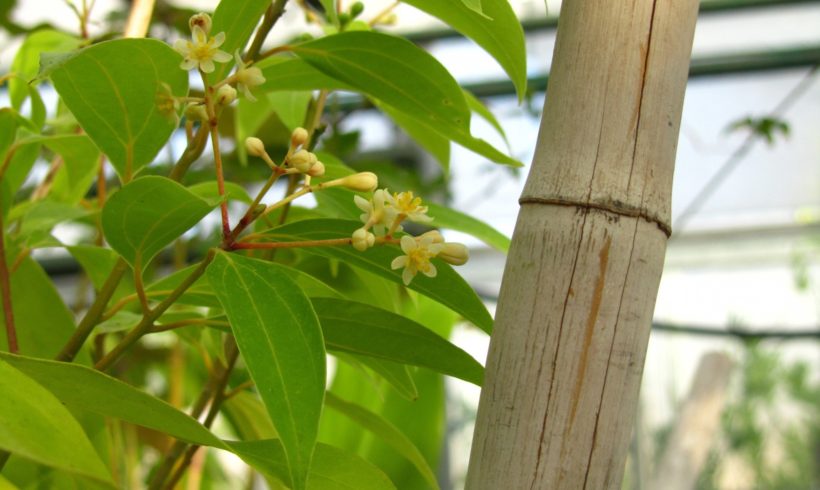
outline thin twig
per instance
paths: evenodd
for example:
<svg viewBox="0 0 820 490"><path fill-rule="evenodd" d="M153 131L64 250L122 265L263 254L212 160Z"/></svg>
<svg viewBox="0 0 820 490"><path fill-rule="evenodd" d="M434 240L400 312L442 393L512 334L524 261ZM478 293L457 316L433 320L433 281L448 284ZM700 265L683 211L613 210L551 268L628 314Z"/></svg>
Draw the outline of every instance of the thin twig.
<svg viewBox="0 0 820 490"><path fill-rule="evenodd" d="M2 213L0 211L0 293L2 296L2 301L8 346L9 352L15 354L19 352L19 348L16 331L12 303L10 277L7 262L5 247L5 231Z"/></svg>
<svg viewBox="0 0 820 490"><path fill-rule="evenodd" d="M261 23L256 32L255 36L247 53L244 59L247 62L256 60L260 52L262 46L268 34L272 29L284 13L287 0L276 0L267 9Z"/></svg>

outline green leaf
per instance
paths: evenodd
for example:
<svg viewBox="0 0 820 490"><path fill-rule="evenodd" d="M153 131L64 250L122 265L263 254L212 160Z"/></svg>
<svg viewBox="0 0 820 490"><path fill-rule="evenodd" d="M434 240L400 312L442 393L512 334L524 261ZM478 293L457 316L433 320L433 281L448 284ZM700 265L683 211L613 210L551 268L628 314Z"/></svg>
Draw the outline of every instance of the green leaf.
<svg viewBox="0 0 820 490"><path fill-rule="evenodd" d="M523 166L520 162L504 154L485 141L474 137L470 132L470 120L471 112L462 90L447 70L431 55L407 40L375 32L358 31L339 33L293 47L295 53L325 75L337 79L377 100L381 106L402 114L402 123L417 135L423 131L417 126L426 126L428 132L436 132L495 162L516 166ZM327 84L327 79L311 76L301 81ZM441 141L427 145L442 146ZM326 86L311 88L332 88Z"/></svg>
<svg viewBox="0 0 820 490"><path fill-rule="evenodd" d="M404 398L410 400L416 400L418 397L418 391L406 365L388 361L364 355L362 356L349 356L350 360L366 366L382 377L386 381ZM336 353L336 357L340 357L340 353Z"/></svg>
<svg viewBox="0 0 820 490"><path fill-rule="evenodd" d="M106 239L111 246L116 251L137 270L142 271L156 254L197 223L211 210L213 206L181 185L167 178L156 176L147 176L135 180L122 188L108 200L102 212L102 226Z"/></svg>
<svg viewBox="0 0 820 490"><path fill-rule="evenodd" d="M179 66L181 56L165 43L150 39L120 39L95 44L59 61L50 74L57 92L89 136L108 157L117 172L124 181L129 181L140 168L151 162L166 142L177 125L175 111L167 108L168 88L173 96L186 96L189 76Z"/></svg>
<svg viewBox="0 0 820 490"><path fill-rule="evenodd" d="M220 49L232 55L238 50L242 51L267 8L271 5L271 0L244 0L240 2L233 0L222 0L214 11L211 32L214 36L221 32L225 32L225 40ZM215 71L208 76L211 83L215 83L226 77L235 62L232 60L226 63L217 63Z"/></svg>
<svg viewBox="0 0 820 490"><path fill-rule="evenodd" d="M509 146L505 131L493 113L477 98L473 94L467 90L463 90L464 95L470 109L488 122L502 137Z"/></svg>
<svg viewBox="0 0 820 490"><path fill-rule="evenodd" d="M430 126L455 127L469 133L470 112L461 89L451 75L433 56L405 39L374 32L357 31L335 34L294 46L293 50L296 54L319 70L332 77L338 79L379 100L407 114L414 114L417 119Z"/></svg>
<svg viewBox="0 0 820 490"><path fill-rule="evenodd" d="M437 17L456 30L474 41L496 59L514 83L520 102L526 93L526 54L523 30L508 0L480 0L452 1L430 0L405 0L406 3ZM466 4L467 1L480 4L480 13Z"/></svg>
<svg viewBox="0 0 820 490"><path fill-rule="evenodd" d="M241 440L256 440L277 438L277 434L267 414L265 406L257 396L246 391L242 391L226 400L223 405L223 410L225 415L236 430Z"/></svg>
<svg viewBox="0 0 820 490"><path fill-rule="evenodd" d="M240 99L236 109L235 118L236 141L243 142L248 136L256 136L265 123L272 117L274 112L286 129L290 131L303 125L306 111L312 95L310 91L277 91L266 93L260 93L257 101L252 102L245 98ZM236 149L240 160L243 164L247 164L247 151L244 144L239 144Z"/></svg>
<svg viewBox="0 0 820 490"><path fill-rule="evenodd" d="M350 85L325 74L301 59L281 57L270 57L254 65L261 69L266 81L255 89L261 92L284 91L307 91L319 89L338 90L354 90L354 87Z"/></svg>
<svg viewBox="0 0 820 490"><path fill-rule="evenodd" d="M319 420L324 397L325 371L325 352L321 329L308 299L288 276L266 262L220 252L208 268L207 276L225 310L232 327L239 349L282 442L294 490L304 490L316 440Z"/></svg>
<svg viewBox="0 0 820 490"><path fill-rule="evenodd" d="M499 231L487 224L473 217L450 208L433 203L425 203L428 207L428 214L434 218L432 225L443 228L450 229L468 234L483 241L488 245L498 250L506 253L509 249L510 239Z"/></svg>
<svg viewBox="0 0 820 490"><path fill-rule="evenodd" d="M159 431L190 443L225 448L223 442L194 419L163 401L99 371L76 364L24 357L0 352L0 365L7 363L28 376L48 390L63 404L102 415L113 417L138 425Z"/></svg>
<svg viewBox="0 0 820 490"><path fill-rule="evenodd" d="M18 145L15 150L9 149L9 151L15 151L8 164L7 170L3 176L3 180L7 182L11 190L16 193L25 181L37 158L40 152L41 146L39 141L29 141L28 131L22 127L17 131L18 141ZM8 158L8 153L6 153L3 159ZM1 114L4 109L0 109ZM12 130L12 136L15 131Z"/></svg>
<svg viewBox="0 0 820 490"><path fill-rule="evenodd" d="M397 488L381 470L352 453L321 443L316 446L306 490L389 490ZM285 460L285 452L280 441L275 440L241 441L228 443L233 451L259 471L267 475L285 482L289 481L287 467L283 464Z"/></svg>
<svg viewBox="0 0 820 490"><path fill-rule="evenodd" d="M218 185L217 181L203 182L189 186L188 190L208 202L212 203L221 202L222 199L219 194ZM245 188L240 185L233 182L224 182L224 187L227 200L232 200L249 204L253 201Z"/></svg>
<svg viewBox="0 0 820 490"><path fill-rule="evenodd" d="M84 245L66 247L67 249L87 273L95 289L98 290L102 288L118 259L118 255L113 250L103 247Z"/></svg>
<svg viewBox="0 0 820 490"><path fill-rule="evenodd" d="M9 221L22 220L20 228L20 236L24 237L39 232L50 230L59 223L78 219L90 214L89 210L66 204L59 202L47 200L41 200L37 201L26 201L12 208L9 214Z"/></svg>
<svg viewBox="0 0 820 490"><path fill-rule="evenodd" d="M273 110L277 114L288 130L293 131L294 129L303 125L309 101L312 99L312 93L308 91L290 91L286 92L274 92L267 95L269 101Z"/></svg>
<svg viewBox="0 0 820 490"><path fill-rule="evenodd" d="M56 356L75 329L73 315L64 304L51 279L33 259L25 258L11 276L12 305L20 352L27 355L50 358ZM0 334L0 350L8 351L6 335ZM1 316L0 323L5 333L5 316Z"/></svg>
<svg viewBox="0 0 820 490"><path fill-rule="evenodd" d="M374 103L414 140L432 155L442 166L445 170L449 170L450 157L451 149L450 140L428 126L418 122L417 120L389 106L374 101Z"/></svg>
<svg viewBox="0 0 820 490"><path fill-rule="evenodd" d="M339 24L336 0L320 0L322 6L325 12L327 19L333 24L338 26Z"/></svg>
<svg viewBox="0 0 820 490"><path fill-rule="evenodd" d="M5 478L0 474L0 490L18 490L18 487L13 484L7 479Z"/></svg>
<svg viewBox="0 0 820 490"><path fill-rule="evenodd" d="M38 140L52 151L60 155L63 160L63 164L55 175L51 190L49 194L52 198L69 204L76 204L85 196L98 171L100 152L88 136L84 135L58 135L43 137Z"/></svg>
<svg viewBox="0 0 820 490"><path fill-rule="evenodd" d="M321 324L326 344L330 349L428 368L441 373L456 377L480 386L483 380L483 367L467 353L423 326L400 315L365 304L330 298L312 298L312 303Z"/></svg>
<svg viewBox="0 0 820 490"><path fill-rule="evenodd" d="M489 334L492 329L492 318L484 305L473 289L447 264L434 258L438 274L434 279L418 274L410 284L410 288L431 298L457 312ZM348 264L368 271L402 285L401 272L390 268L391 261L399 254L399 248L391 246L374 247L364 252L359 252L348 246L316 247L304 250L309 252L337 259ZM360 222L343 220L323 219L307 219L269 230L265 234L273 239L280 239L286 241L324 239L334 239L350 237L353 231L361 226Z"/></svg>
<svg viewBox="0 0 820 490"><path fill-rule="evenodd" d="M20 47L11 65L10 71L17 76L9 79L9 95L12 107L19 110L26 96L30 94L27 86L30 80L37 76L39 68L40 54L46 52L70 51L79 47L81 40L65 33L49 29L42 29L28 35Z"/></svg>
<svg viewBox="0 0 820 490"><path fill-rule="evenodd" d="M377 414L358 405L341 399L329 391L326 395L326 402L327 406L343 414L380 438L398 452L415 466L432 489L440 489L435 475L422 454L414 444L394 425Z"/></svg>
<svg viewBox="0 0 820 490"><path fill-rule="evenodd" d="M4 393L0 400L0 448L45 465L61 469L107 483L113 483L107 469L97 454L80 425L69 412L49 391L8 363L0 360L0 393Z"/></svg>

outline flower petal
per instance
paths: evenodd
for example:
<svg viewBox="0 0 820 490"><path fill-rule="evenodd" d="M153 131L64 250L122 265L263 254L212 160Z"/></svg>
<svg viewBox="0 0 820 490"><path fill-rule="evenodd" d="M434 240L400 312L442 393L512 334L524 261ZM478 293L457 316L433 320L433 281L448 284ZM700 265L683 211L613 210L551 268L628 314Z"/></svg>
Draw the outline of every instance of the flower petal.
<svg viewBox="0 0 820 490"><path fill-rule="evenodd" d="M414 238L408 235L402 236L400 244L402 249L405 254L409 254L417 248L417 244Z"/></svg>
<svg viewBox="0 0 820 490"><path fill-rule="evenodd" d="M192 29L192 40L197 44L205 44L209 41L207 35L203 29L199 25L194 25Z"/></svg>
<svg viewBox="0 0 820 490"><path fill-rule="evenodd" d="M197 61L189 58L185 58L180 64L180 68L187 71L192 69L197 66Z"/></svg>
<svg viewBox="0 0 820 490"><path fill-rule="evenodd" d="M212 59L217 62L224 63L232 60L232 56L226 52L224 51L218 50L213 53Z"/></svg>
<svg viewBox="0 0 820 490"><path fill-rule="evenodd" d="M406 266L407 264L408 257L404 255L397 257L391 262L391 269L395 270Z"/></svg>
<svg viewBox="0 0 820 490"><path fill-rule="evenodd" d="M428 262L427 267L423 270L422 271L423 274L431 278L435 278L437 274L437 270L434 264Z"/></svg>
<svg viewBox="0 0 820 490"><path fill-rule="evenodd" d="M214 71L215 70L215 66L212 60L208 59L204 59L206 60L201 60L199 64L200 69L205 73L210 73Z"/></svg>
<svg viewBox="0 0 820 490"><path fill-rule="evenodd" d="M211 46L215 48L217 48L223 44L225 40L225 32L221 32L217 34L211 39Z"/></svg>
<svg viewBox="0 0 820 490"><path fill-rule="evenodd" d="M405 268L402 274L402 279L405 285L409 285L415 275L409 268Z"/></svg>

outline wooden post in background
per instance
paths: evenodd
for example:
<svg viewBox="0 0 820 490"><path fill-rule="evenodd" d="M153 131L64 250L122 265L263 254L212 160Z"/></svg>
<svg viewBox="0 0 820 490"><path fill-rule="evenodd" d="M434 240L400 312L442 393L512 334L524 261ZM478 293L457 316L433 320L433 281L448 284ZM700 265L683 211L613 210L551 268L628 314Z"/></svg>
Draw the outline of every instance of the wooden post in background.
<svg viewBox="0 0 820 490"><path fill-rule="evenodd" d="M467 490L599 489L620 488L624 463L632 428L651 321L670 227L670 194L680 119L697 10L697 0L564 0L544 111L533 164L521 200L521 208L505 270L478 414L467 481Z"/></svg>

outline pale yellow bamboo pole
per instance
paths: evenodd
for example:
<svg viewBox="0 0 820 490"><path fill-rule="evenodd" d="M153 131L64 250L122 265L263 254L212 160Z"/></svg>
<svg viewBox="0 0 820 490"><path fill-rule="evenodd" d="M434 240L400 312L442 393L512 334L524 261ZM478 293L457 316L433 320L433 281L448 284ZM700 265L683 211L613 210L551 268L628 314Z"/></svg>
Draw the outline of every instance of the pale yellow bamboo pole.
<svg viewBox="0 0 820 490"><path fill-rule="evenodd" d="M670 233L670 202L675 153L697 9L697 0L565 0L562 8L545 108L532 168L520 201L522 205L505 271L480 402L467 482L468 490L590 488L620 488L667 238Z"/></svg>
<svg viewBox="0 0 820 490"><path fill-rule="evenodd" d="M126 24L124 33L124 37L129 38L140 38L145 37L148 32L150 21L155 3L155 0L134 0Z"/></svg>

